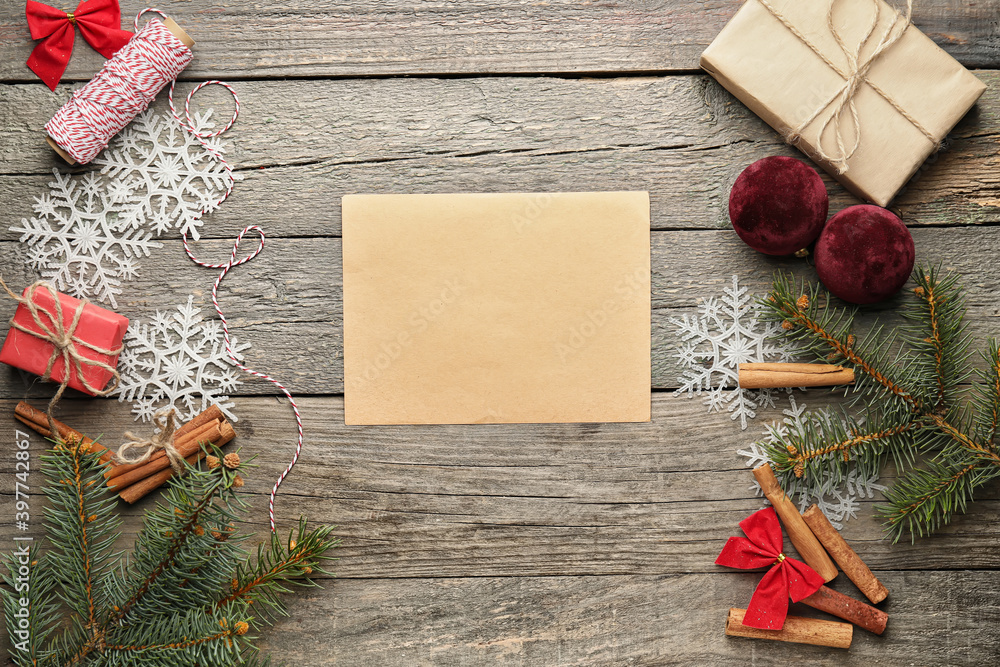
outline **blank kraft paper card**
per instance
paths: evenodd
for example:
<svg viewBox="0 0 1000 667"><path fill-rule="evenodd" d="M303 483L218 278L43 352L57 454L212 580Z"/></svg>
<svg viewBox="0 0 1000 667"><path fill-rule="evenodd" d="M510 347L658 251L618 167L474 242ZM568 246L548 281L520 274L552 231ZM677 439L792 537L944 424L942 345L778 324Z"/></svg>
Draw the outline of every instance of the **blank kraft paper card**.
<svg viewBox="0 0 1000 667"><path fill-rule="evenodd" d="M650 233L648 192L412 195L352 195L343 197L345 423L349 424L441 424L580 422L634 422L650 420Z"/></svg>

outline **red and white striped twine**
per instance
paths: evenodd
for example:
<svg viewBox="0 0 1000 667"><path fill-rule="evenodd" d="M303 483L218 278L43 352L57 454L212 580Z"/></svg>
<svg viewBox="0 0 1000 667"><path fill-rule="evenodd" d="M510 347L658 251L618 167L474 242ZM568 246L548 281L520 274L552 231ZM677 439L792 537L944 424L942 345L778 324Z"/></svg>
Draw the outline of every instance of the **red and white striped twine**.
<svg viewBox="0 0 1000 667"><path fill-rule="evenodd" d="M233 126L240 114L240 102L235 90L222 81L207 81L196 86L186 97L183 119L175 107L174 94L176 78L191 61L193 53L156 18L140 30L138 25L141 15L151 12L166 16L160 10L149 8L139 13L135 20L136 35L102 69L95 78L77 92L46 126L47 133L80 164L90 163L112 138L145 109L166 84L170 83L169 106L175 120L223 165L229 177L225 193L216 201L197 214L196 221L225 202L232 192L234 183L232 167L208 140L225 132ZM251 225L241 231L236 240L229 261L221 264L206 263L198 259L190 248L187 233L182 234L185 251L193 262L203 267L221 270L213 285L212 300L223 327L226 352L233 364L243 371L271 382L287 397L294 411L298 433L294 456L271 490L269 501L270 530L275 531L274 500L281 484L297 463L303 444L303 431L300 411L290 392L278 381L241 363L232 348L229 326L218 301L218 288L231 269L251 261L264 249L265 233L258 225ZM235 102L234 117L223 127L213 132L198 132L189 107L195 93L212 84L224 86L232 95ZM237 259L240 245L250 231L260 235L259 247L244 257Z"/></svg>
<svg viewBox="0 0 1000 667"><path fill-rule="evenodd" d="M113 137L147 108L158 93L184 70L194 57L192 51L166 28L160 20L152 19L139 31L137 15L135 36L111 58L91 81L74 93L70 99L44 127L48 135L79 164L87 164L106 148Z"/></svg>
<svg viewBox="0 0 1000 667"><path fill-rule="evenodd" d="M271 531L275 533L274 501L280 485L295 466L300 455L303 443L303 428L299 409L292 395L284 385L268 375L254 370L241 363L232 349L228 323L221 309L218 299L218 290L222 281L232 268L247 263L263 251L266 237L262 228L256 225L251 225L240 232L234 244L229 261L223 264L211 264L200 261L193 253L189 246L187 235L183 236L184 248L189 257L197 264L206 268L221 269L212 289L212 300L223 327L226 351L233 364L241 370L270 382L282 391L287 398L294 412L298 431L298 438L293 458L272 488L269 499L269 516ZM258 247L251 253L241 258L237 259L240 246L246 234L256 232L260 238ZM225 195L219 202L225 200Z"/></svg>
<svg viewBox="0 0 1000 667"><path fill-rule="evenodd" d="M175 81L171 81L168 100L172 115L182 128L196 138L203 148L220 162L229 176L226 190L218 200L205 208L196 216L197 220L226 201L232 192L235 181L232 168L224 156L213 147L208 140L226 132L235 124L239 116L241 107L238 95L229 84L216 80L211 80L199 84L188 93L185 101L183 118L177 111L174 100ZM304 437L300 411L290 391L277 380L266 374L250 368L242 363L233 351L228 322L219 304L218 291L223 280L231 269L251 261L264 250L266 236L264 231L259 225L252 225L243 229L236 238L229 261L219 264L203 262L192 252L186 231L182 236L185 252L192 261L202 267L221 270L212 287L212 300L217 314L222 322L226 352L233 364L242 371L263 379L273 384L286 396L294 412L297 428L297 441L292 460L275 483L270 493L268 511L271 531L276 532L274 506L275 498L282 483L295 466L302 450ZM234 114L227 124L214 132L199 132L191 112L191 102L194 95L203 88L210 85L220 85L230 92L234 101ZM246 256L238 259L239 250L245 236L252 232L258 233L260 239L258 247ZM146 9L137 16L136 21L146 12L160 12L154 9Z"/></svg>

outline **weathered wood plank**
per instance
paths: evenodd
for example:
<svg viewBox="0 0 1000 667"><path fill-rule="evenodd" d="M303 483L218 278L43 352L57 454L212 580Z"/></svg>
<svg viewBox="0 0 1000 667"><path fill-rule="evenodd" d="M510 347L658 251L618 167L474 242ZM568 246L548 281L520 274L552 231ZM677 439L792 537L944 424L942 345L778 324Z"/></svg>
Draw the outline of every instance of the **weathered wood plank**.
<svg viewBox="0 0 1000 667"><path fill-rule="evenodd" d="M508 4L479 0L444 2L293 0L276 5L234 3L228 0L164 0L158 6L175 17L197 42L195 60L184 75L191 78L357 76L508 73L587 73L696 70L700 54L742 3L738 0L615 0L611 2L574 2L570 0ZM914 23L968 67L996 67L1000 65L995 11L989 3L969 3L958 0L929 0L916 4ZM6 3L0 10L0 80L37 81L24 64L33 47L20 3ZM65 79L86 81L103 65L103 58L79 39ZM123 0L123 24L130 26L135 13L146 6L137 0Z"/></svg>
<svg viewBox="0 0 1000 667"><path fill-rule="evenodd" d="M1000 621L997 572L911 573L879 573L893 593L883 606L890 616L889 627L881 637L856 629L850 650L841 651L809 646L724 637L725 616L730 606L746 606L759 575L735 572L716 575L441 579L332 581L324 591L291 599L291 615L264 634L263 647L302 667L348 664L356 667L434 665L469 667L487 664L500 666L637 665L810 665L971 666L994 664L1000 648L996 633L984 630ZM798 604L791 613L830 619ZM851 586L837 583L833 586L849 595L860 595Z"/></svg>
<svg viewBox="0 0 1000 667"><path fill-rule="evenodd" d="M707 77L692 74L701 51L739 4L738 0L630 0L602 3L378 3L291 0L274 9L215 0L196 3L167 0L166 5L201 43L187 78L239 77L245 108L231 156L247 178L207 228L210 241L197 246L206 258L224 258L235 231L252 222L264 223L272 239L263 257L237 270L223 286L222 301L238 336L255 344L248 360L303 392L308 448L277 500L278 519L286 530L300 513L340 527L339 580L292 601L293 616L265 635L266 646L298 665L671 664L992 664L999 654L1000 486L986 487L971 512L935 536L912 545L888 545L866 501L844 534L890 587L890 629L883 639L860 632L849 652L723 638L725 609L746 603L759 576L714 567L714 557L739 520L762 505L749 488L751 477L733 450L757 437L757 427L741 433L726 415L706 415L702 403L655 391L651 424L620 424L347 428L343 422L342 392L339 197L352 192L650 189L654 198L653 269L653 387L676 387L675 334L669 317L694 312L699 299L719 294L734 272L760 293L774 268L808 265L760 257L725 230L727 187L746 163L768 154L793 154L774 133ZM919 259L959 270L968 282L971 329L978 338L997 333L999 277L990 269L1000 248L999 72L980 71L991 87L984 101L953 133L949 149L927 166L896 204L914 230ZM32 281L9 224L30 213L31 197L42 193L56 160L37 133L74 86L49 94L22 64L31 48L20 7L0 6L0 79L17 85L0 85L0 208L9 213L0 235L3 275L19 285ZM261 456L245 490L256 506L248 528L264 535L267 491L290 457L294 431L290 410L265 383L250 381L237 393L239 445ZM208 290L215 273L192 266L172 238L148 260L121 300L121 312L144 319L175 306L194 290L196 303L211 314ZM919 2L915 22L968 66L1000 68L995 7L954 0ZM116 434L135 426L124 403L73 398L64 401L59 416L86 432ZM0 550L12 545L13 422L8 420L0 466ZM681 73L675 77L598 79L493 76L538 73ZM99 56L79 42L67 78L86 81L100 65ZM0 415L25 393L17 373L0 369ZM126 543L131 543L147 502L123 509ZM223 111L228 100L214 89L197 102ZM378 77L418 74L422 79L307 80L312 77ZM833 210L856 202L832 184ZM823 391L802 398L813 408L833 403ZM30 535L40 528L36 496ZM857 596L849 582L837 581L836 588ZM488 77L437 80L436 74ZM36 470L30 482L36 494L42 482ZM34 462L44 445L33 437ZM141 5L124 0L126 16ZM287 75L306 80L259 81Z"/></svg>
<svg viewBox="0 0 1000 667"><path fill-rule="evenodd" d="M575 80L535 78L240 82L244 114L231 134L233 163L245 174L234 195L206 224L207 235L229 237L250 220L264 224L273 235L340 235L340 196L360 192L538 191L644 189L651 192L653 230L728 227L728 190L738 174L749 162L774 154L803 156L781 142L777 134L706 76ZM1000 222L1000 189L996 148L1000 139L1000 73L988 70L978 74L992 86L981 103L953 132L946 150L930 160L893 205L911 225L974 225ZM0 205L14 220L31 215L32 198L46 193L52 167L66 168L42 140L41 129L69 91L65 86L54 96L41 86L0 86L0 118L10 119L0 127ZM231 103L220 88L204 90L196 105L224 114ZM858 202L827 176L833 211ZM17 238L3 224L0 239ZM166 109L165 98L155 106Z"/></svg>
<svg viewBox="0 0 1000 667"><path fill-rule="evenodd" d="M336 238L280 238L269 241L264 253L250 264L237 268L223 284L219 297L236 336L254 345L248 356L249 365L274 373L298 393L325 394L343 392L342 334L341 241ZM700 299L720 295L736 273L747 288L760 295L766 292L775 269L792 269L813 280L816 275L805 260L767 258L749 249L729 230L652 233L652 387L659 388L678 387L677 331L670 319L685 314L695 314ZM966 228L926 228L913 230L920 263L939 264L966 277L971 332L980 340L1000 334L1000 308L994 296L1000 291L1000 276L984 270L1000 252L1000 227ZM119 299L119 311L130 318L148 321L156 312L174 309L192 292L205 317L214 316L209 289L217 273L192 265L177 241L171 241L141 262L140 276ZM27 285L35 279L23 262L25 247L15 243L1 243L0 254L7 264L3 274L13 286ZM6 367L0 370L0 397L16 398L26 391L18 373ZM232 247L228 241L214 240L195 245L198 253L207 261L225 261ZM275 390L268 384L248 377L240 393L271 394ZM890 303L870 309L867 322L880 312L893 319ZM14 311L12 302L0 301L0 318L8 318ZM32 395L44 395L49 389L36 386Z"/></svg>
<svg viewBox="0 0 1000 667"><path fill-rule="evenodd" d="M583 575L693 573L723 572L712 563L728 536L738 533L737 523L764 504L752 491L752 477L736 451L758 437L762 424L742 433L726 414L706 415L702 404L658 392L653 395L653 422L646 424L518 425L489 426L345 427L341 398L317 397L302 399L307 445L298 466L283 485L275 507L280 524L287 530L302 513L317 523L335 524L342 540L336 572L346 578ZM1000 486L984 488L970 512L932 537L910 544L888 544L867 500L843 534L875 570L929 570L1000 569ZM238 398L237 446L247 455L259 455L245 487L255 506L249 529L261 533L267 530L267 493L290 457L294 442L294 423L288 406L269 398ZM61 419L86 433L115 437L133 426L127 407L108 401L65 401L59 410ZM0 457L0 505L13 506L13 455ZM155 501L152 497L133 507L122 507L126 535L134 538L142 508ZM0 550L11 543L13 512L0 512ZM825 392L811 392L801 399L814 408L832 405ZM4 427L4 441L13 442L13 420ZM0 401L0 413L10 414L14 401ZM35 462L43 441L32 437ZM36 504L31 534L39 530ZM41 487L40 475L33 473L32 488Z"/></svg>
<svg viewBox="0 0 1000 667"><path fill-rule="evenodd" d="M982 631L1000 621L997 572L986 571L936 572L879 572L893 594L881 606L890 616L889 628L881 637L856 629L851 649L845 651L724 637L725 614L730 606L746 606L760 575L733 571L715 574L625 576L386 579L341 579L323 582L323 589L305 589L287 597L290 615L261 632L260 649L300 667L346 664L358 667L520 665L719 665L744 664L784 666L789 664L868 665L976 666L994 663L1000 648L996 634ZM805 606L792 605L792 614L831 619ZM853 596L860 595L850 585L835 581L833 587Z"/></svg>

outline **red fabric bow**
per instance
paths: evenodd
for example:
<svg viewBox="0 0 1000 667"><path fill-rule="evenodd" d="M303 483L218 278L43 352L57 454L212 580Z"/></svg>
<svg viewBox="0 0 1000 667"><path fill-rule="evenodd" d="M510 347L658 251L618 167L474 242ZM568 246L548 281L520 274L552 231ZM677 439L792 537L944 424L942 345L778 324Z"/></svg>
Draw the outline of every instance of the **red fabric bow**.
<svg viewBox="0 0 1000 667"><path fill-rule="evenodd" d="M75 36L74 25L78 27L83 38L97 51L109 59L132 38L132 33L120 29L121 15L118 0L83 0L73 13L69 13L32 0L27 0L26 15L32 38L44 40L36 46L26 64L54 91L68 65L73 49Z"/></svg>
<svg viewBox="0 0 1000 667"><path fill-rule="evenodd" d="M755 513L740 523L741 528L747 537L730 537L715 564L742 569L752 569L770 566L755 590L743 621L746 626L763 629L777 630L782 628L787 615L790 596L793 602L798 602L814 593L825 583L823 578L811 568L802 562L786 557L783 553L783 540L780 523L773 508L766 508Z"/></svg>

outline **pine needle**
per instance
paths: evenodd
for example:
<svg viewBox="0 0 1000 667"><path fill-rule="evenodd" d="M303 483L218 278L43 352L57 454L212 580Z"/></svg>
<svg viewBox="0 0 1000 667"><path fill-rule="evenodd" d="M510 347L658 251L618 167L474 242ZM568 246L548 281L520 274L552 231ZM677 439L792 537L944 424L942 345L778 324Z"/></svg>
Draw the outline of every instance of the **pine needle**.
<svg viewBox="0 0 1000 667"><path fill-rule="evenodd" d="M107 496L99 456L73 443L60 443L42 458L42 470L48 482L43 491L49 502L45 517L46 549L34 548L27 557L15 554L7 559L6 589L1 589L12 662L19 667L119 666L126 667L270 665L270 658L259 656L252 634L284 612L280 596L299 586L317 586L312 576L329 574L322 567L332 559L326 553L337 544L330 527L309 528L304 518L286 543L273 534L253 557L242 548L249 537L238 528L248 508L235 491L248 464L209 468L189 467L186 474L172 478L163 501L148 511L130 557L113 553L113 544L120 537L116 498ZM29 561L30 591L18 590L23 557ZM28 618L21 619L21 596L28 595Z"/></svg>
<svg viewBox="0 0 1000 667"><path fill-rule="evenodd" d="M969 358L971 336L966 328L964 295L955 274L942 275L937 268L918 268L912 277L915 285L901 314L907 322L896 332L877 325L860 341L852 331L857 310L831 306L831 297L817 285L796 282L789 274L776 274L771 292L762 301L768 319L781 325L781 334L824 363L836 363L855 369L857 380L843 418L819 412L808 416L803 432L780 437L772 444L760 443L785 479L818 477L830 473L841 479L852 461L866 474L877 473L888 459L893 461L902 477L886 495L889 504L879 510L894 541L909 533L912 539L932 533L966 510L980 486L1000 476L1000 345L992 339L983 355L987 370L974 373ZM978 379L970 402L962 404L962 385L975 375Z"/></svg>

